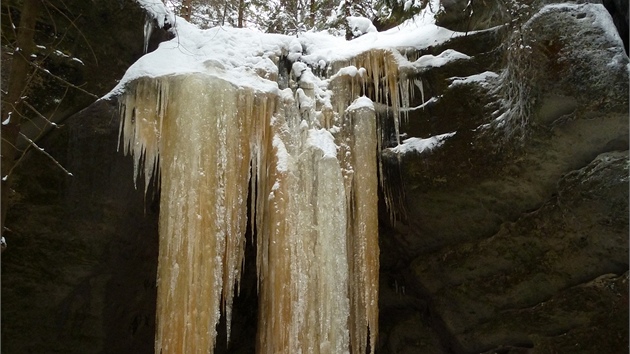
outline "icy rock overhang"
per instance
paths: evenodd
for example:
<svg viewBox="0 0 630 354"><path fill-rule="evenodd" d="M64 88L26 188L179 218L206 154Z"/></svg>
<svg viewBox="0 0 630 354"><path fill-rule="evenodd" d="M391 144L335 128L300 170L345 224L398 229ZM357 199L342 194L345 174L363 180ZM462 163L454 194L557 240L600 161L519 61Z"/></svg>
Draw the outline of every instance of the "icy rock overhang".
<svg viewBox="0 0 630 354"><path fill-rule="evenodd" d="M428 65L442 65L449 60L466 60L466 55L450 51L437 56L418 58L415 51L461 35L438 27L425 18L384 33L370 33L350 42L322 33L304 33L298 38L243 29L217 28L201 31L178 17L172 30L178 36L135 62L111 94L119 97L121 116L120 144L134 159L135 177L144 176L145 193L151 181L158 181L161 191L156 352L213 351L220 315L225 316L229 338L232 301L242 271L246 228L250 225L256 234L259 301L258 352L269 353L364 353L368 348L374 353L378 328L378 177L382 172L378 153L392 136L399 142L399 126L417 89L424 95L418 74Z"/></svg>

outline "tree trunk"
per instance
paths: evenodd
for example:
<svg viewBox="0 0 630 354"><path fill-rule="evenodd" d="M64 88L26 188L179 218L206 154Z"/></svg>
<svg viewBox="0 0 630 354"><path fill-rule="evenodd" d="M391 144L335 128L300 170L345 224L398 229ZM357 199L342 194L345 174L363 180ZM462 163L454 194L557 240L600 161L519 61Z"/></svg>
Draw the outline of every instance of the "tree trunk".
<svg viewBox="0 0 630 354"><path fill-rule="evenodd" d="M351 29L348 23L347 18L351 16L351 8L352 4L351 0L345 0L344 3L344 16L345 16L344 20L344 24L346 35L345 34L346 40L350 40L353 38L353 34Z"/></svg>
<svg viewBox="0 0 630 354"><path fill-rule="evenodd" d="M17 32L16 45L13 55L9 76L7 93L3 98L1 113L2 118L1 167L2 176L1 185L1 224L0 231L4 234L11 178L9 174L13 168L19 155L16 144L20 131L22 98L25 94L31 70L29 60L33 52L35 27L39 10L43 5L40 0L24 0Z"/></svg>
<svg viewBox="0 0 630 354"><path fill-rule="evenodd" d="M181 15L185 20L190 22L192 15L192 0L183 0L182 2L182 6Z"/></svg>
<svg viewBox="0 0 630 354"><path fill-rule="evenodd" d="M239 28L243 28L244 26L244 14L245 4L245 0L239 0L238 7L238 18L237 27Z"/></svg>
<svg viewBox="0 0 630 354"><path fill-rule="evenodd" d="M309 11L310 11L309 18L309 24L311 29L314 28L315 24L316 6L316 1L314 0L310 0Z"/></svg>

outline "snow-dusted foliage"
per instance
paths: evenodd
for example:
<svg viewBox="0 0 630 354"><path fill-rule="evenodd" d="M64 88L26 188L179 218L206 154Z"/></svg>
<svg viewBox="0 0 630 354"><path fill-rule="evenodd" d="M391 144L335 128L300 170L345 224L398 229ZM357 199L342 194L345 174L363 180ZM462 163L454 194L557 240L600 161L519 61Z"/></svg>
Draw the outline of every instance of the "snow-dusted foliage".
<svg viewBox="0 0 630 354"><path fill-rule="evenodd" d="M432 18L441 10L440 0L375 0L375 18L386 27L390 27L409 19L421 13L431 13L430 17Z"/></svg>
<svg viewBox="0 0 630 354"><path fill-rule="evenodd" d="M513 30L508 41L506 61L506 67L499 76L497 84L492 92L500 96L500 108L493 113L495 117L494 124L501 129L509 136L525 137L532 110L532 94L535 69L532 56L532 48L526 40L528 30L526 26L527 20L531 15L531 9L529 5L512 0L507 2L512 19L510 26Z"/></svg>
<svg viewBox="0 0 630 354"><path fill-rule="evenodd" d="M587 82L590 89L600 90L604 96L613 95L612 88L602 78L608 76L601 70L622 70L628 58L623 51L623 44L604 7L599 4L557 4L545 5L538 9L514 2L512 32L507 49L506 66L499 76L493 91L500 99L500 108L494 112L495 118L493 125L510 137L524 138L534 125L535 111L543 92L566 80ZM590 48L601 48L598 50L582 50L574 45L588 40ZM580 85L573 85L577 87L575 95L579 95Z"/></svg>

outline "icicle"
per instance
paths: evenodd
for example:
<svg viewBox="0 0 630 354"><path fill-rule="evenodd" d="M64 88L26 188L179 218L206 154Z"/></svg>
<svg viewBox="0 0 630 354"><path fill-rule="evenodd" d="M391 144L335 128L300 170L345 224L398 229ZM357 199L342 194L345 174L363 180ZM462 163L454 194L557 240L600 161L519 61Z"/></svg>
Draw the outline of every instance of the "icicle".
<svg viewBox="0 0 630 354"><path fill-rule="evenodd" d="M425 102L425 97L423 84L423 80L420 78L414 80L414 84L418 87L421 93L421 98L423 106Z"/></svg>
<svg viewBox="0 0 630 354"><path fill-rule="evenodd" d="M148 52L148 48L149 42L153 29L153 18L147 15L145 19L144 30L144 45L143 47L144 49L143 53L145 54Z"/></svg>
<svg viewBox="0 0 630 354"><path fill-rule="evenodd" d="M349 62L335 63L335 69L339 71L339 67L351 65L365 69L365 76L372 84L366 93L375 102L383 104L386 110L387 119L381 119L377 127L377 134L379 138L377 142L377 148L379 152L390 143L389 129L385 126L391 117L394 138L397 145L400 145L400 119L402 110L402 117L406 119L406 110L410 103L410 94L411 88L406 78L402 78L395 56L391 52L384 50L371 50L358 55ZM390 214L391 222L395 221L401 208L396 201L389 185L383 183L384 178L380 179L385 198L385 203ZM383 163L379 155L378 164L378 175L385 177ZM334 88L336 96L338 90ZM356 97L349 97L350 101Z"/></svg>

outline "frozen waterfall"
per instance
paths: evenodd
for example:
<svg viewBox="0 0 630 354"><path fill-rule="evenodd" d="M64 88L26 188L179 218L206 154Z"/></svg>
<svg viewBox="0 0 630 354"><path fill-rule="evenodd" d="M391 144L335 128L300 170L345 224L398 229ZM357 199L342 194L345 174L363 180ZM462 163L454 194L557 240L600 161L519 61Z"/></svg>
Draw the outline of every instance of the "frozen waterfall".
<svg viewBox="0 0 630 354"><path fill-rule="evenodd" d="M152 178L159 179L161 188L160 215L160 249L158 271L158 331L156 339L156 353L186 353L200 350L212 352L216 339L216 329L221 313L226 317L229 334L232 300L240 278L248 221L248 191L256 191L251 207L257 238L257 261L260 305L258 345L261 353L326 353L365 352L369 330L372 349L377 331L378 257L376 126L375 112L370 100L364 97L361 104L338 115L337 129L325 129L317 119L304 120L288 90L279 95L236 86L215 76L204 74L183 74L174 76L135 80L121 101L123 118L121 131L125 152L133 154L137 173L144 175L146 187Z"/></svg>
<svg viewBox="0 0 630 354"><path fill-rule="evenodd" d="M164 43L133 65L112 93L119 97L121 111L120 146L134 158L135 178L143 177L144 193L152 182L161 187L156 353L214 352L220 315L225 317L229 338L234 294L239 290L248 226L255 235L258 300L257 353L356 353L375 352L378 323L379 248L378 241L378 204L379 176L384 177L379 155L389 142L400 143L399 123L405 119L417 87L425 100L420 73L425 65L436 65L436 58L418 58L414 50L397 50L394 46L419 49L461 35L427 23L418 23L401 32L369 33L351 42L318 33L306 33L298 38L279 35L266 35L246 30L219 28L201 31L181 20L177 24L177 38ZM380 185L392 219L396 219L395 199L387 184Z"/></svg>

